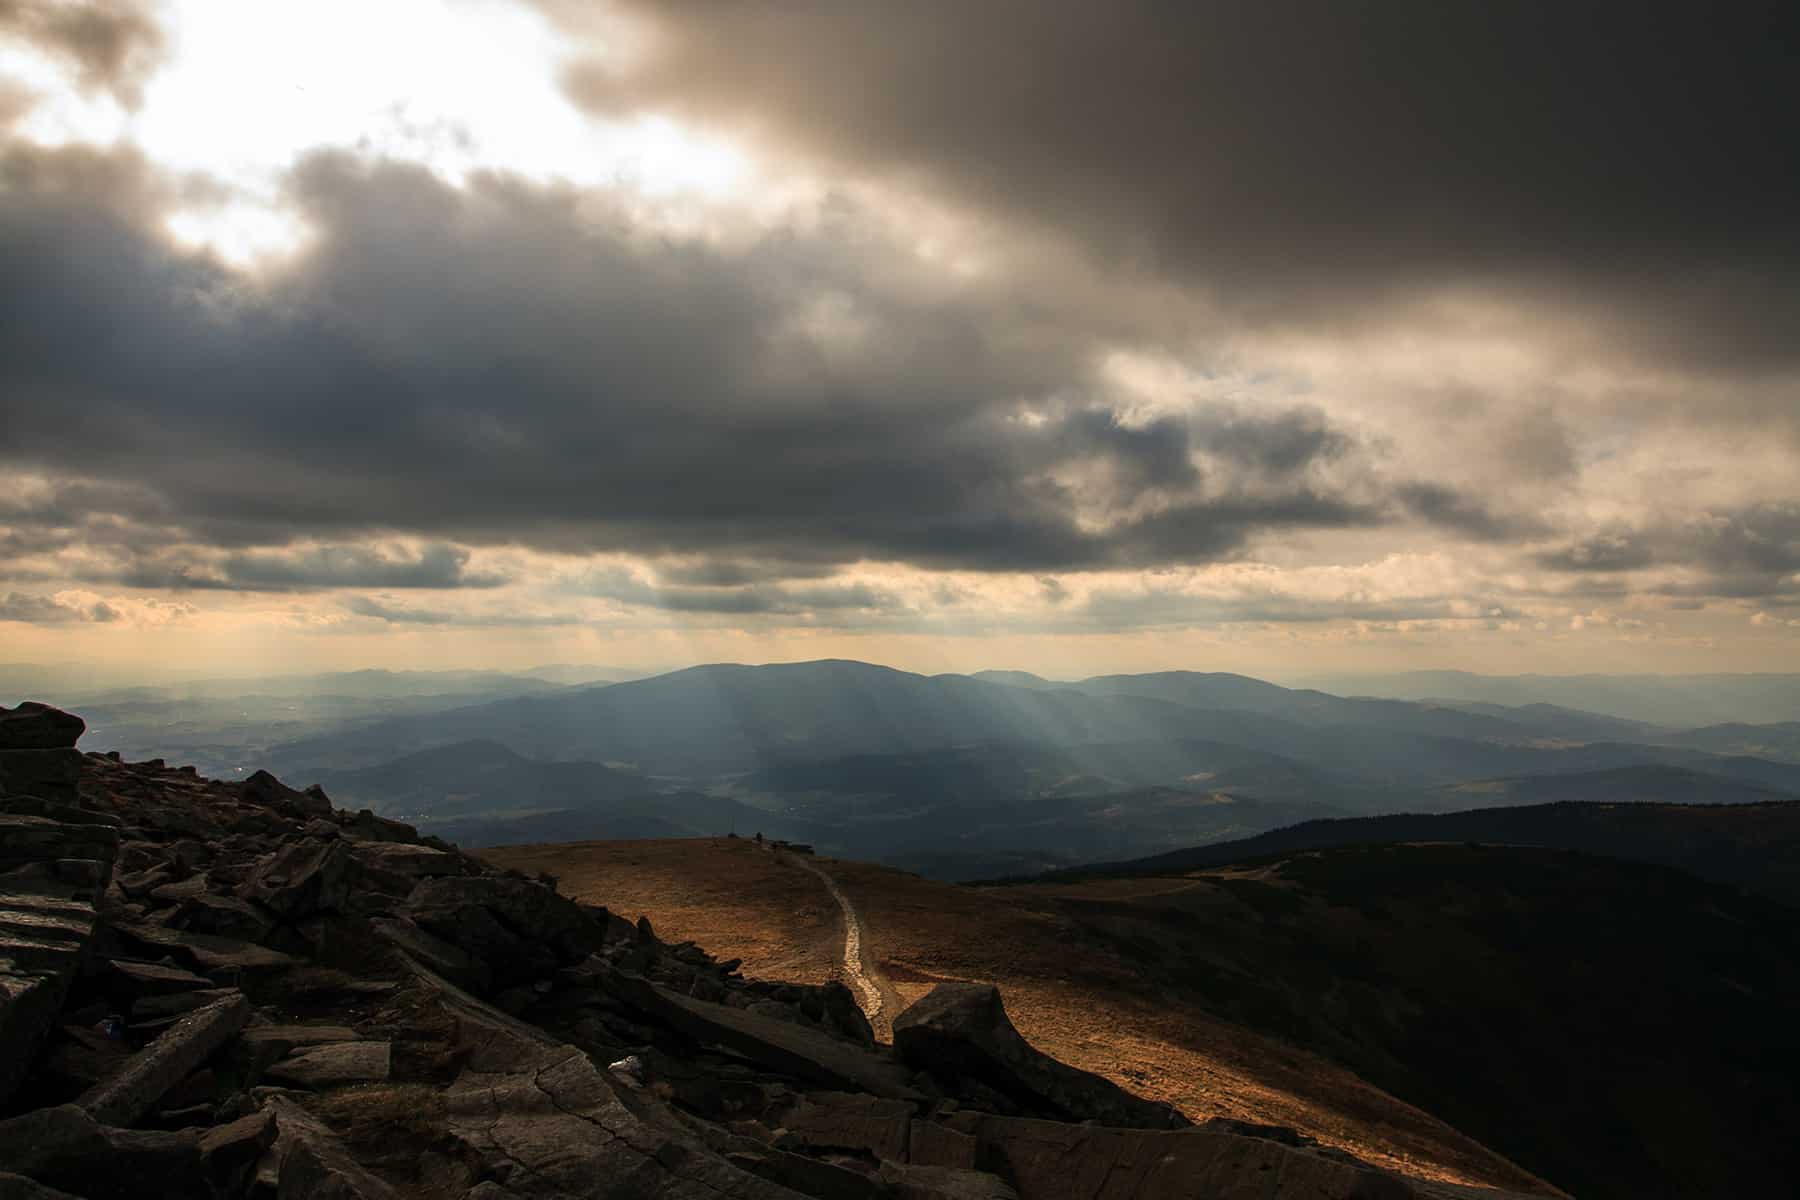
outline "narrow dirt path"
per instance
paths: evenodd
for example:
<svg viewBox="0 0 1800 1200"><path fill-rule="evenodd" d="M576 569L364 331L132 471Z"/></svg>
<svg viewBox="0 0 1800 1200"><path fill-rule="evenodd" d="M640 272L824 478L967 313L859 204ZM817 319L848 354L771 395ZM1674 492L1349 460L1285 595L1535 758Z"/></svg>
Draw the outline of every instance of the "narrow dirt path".
<svg viewBox="0 0 1800 1200"><path fill-rule="evenodd" d="M869 1020L879 1041L892 1041L892 1015L884 1001L884 989L877 973L872 969L873 955L865 959L863 949L863 929L853 904L834 878L814 861L803 856L788 854L783 857L819 878L842 911L845 925L845 940L842 955L844 973L861 1008Z"/></svg>

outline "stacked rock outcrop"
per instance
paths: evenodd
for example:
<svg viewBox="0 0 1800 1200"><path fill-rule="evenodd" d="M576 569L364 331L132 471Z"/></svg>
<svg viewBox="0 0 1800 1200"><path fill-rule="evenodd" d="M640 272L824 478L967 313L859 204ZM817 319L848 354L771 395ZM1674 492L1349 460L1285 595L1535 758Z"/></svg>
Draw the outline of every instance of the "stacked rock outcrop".
<svg viewBox="0 0 1800 1200"><path fill-rule="evenodd" d="M296 790L261 772L240 784L204 780L190 771L75 752L80 720L40 705L0 712L0 1023L0 1197L528 1197L886 1198L976 1200L1149 1196L1358 1197L1460 1195L1384 1173L1286 1132L1188 1123L1178 1114L1040 1055L1013 1030L993 989L949 987L897 1018L895 1046L880 1045L842 985L804 986L749 979L692 944L665 944L645 918L634 922L558 894L552 881L508 872L370 812L341 812L318 789Z"/></svg>

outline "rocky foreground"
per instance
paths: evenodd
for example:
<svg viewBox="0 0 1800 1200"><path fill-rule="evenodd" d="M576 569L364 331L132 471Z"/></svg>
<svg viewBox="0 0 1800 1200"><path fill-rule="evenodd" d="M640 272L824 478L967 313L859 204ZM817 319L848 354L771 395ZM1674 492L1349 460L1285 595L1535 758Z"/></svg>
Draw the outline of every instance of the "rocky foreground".
<svg viewBox="0 0 1800 1200"><path fill-rule="evenodd" d="M878 1044L848 990L751 980L691 944L665 945L650 926L558 895L554 880L504 871L392 820L335 809L321 790L294 791L263 772L238 785L201 779L191 770L78 753L81 719L38 704L0 710L0 1200L123 1197L688 1197L949 1200L1094 1200L1131 1197L1342 1198L1505 1196L1387 1174L1284 1128L1200 1123L1036 1052L1011 1026L995 988L944 984L895 1019L893 1045Z"/></svg>

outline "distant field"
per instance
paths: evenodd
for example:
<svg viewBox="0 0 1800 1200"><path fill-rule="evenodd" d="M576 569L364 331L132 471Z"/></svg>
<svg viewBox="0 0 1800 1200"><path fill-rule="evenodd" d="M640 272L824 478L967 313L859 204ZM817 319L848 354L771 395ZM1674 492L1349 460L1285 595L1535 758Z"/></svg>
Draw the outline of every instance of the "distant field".
<svg viewBox="0 0 1800 1200"><path fill-rule="evenodd" d="M989 889L958 887L877 866L822 859L861 913L872 958L907 1003L947 978L995 981L1020 1032L1040 1048L1064 1061L1098 1072L1141 1094L1167 1100L1197 1120L1215 1116L1293 1126L1373 1162L1432 1178L1556 1194L1536 1178L1437 1120L1314 1055L1209 1016L1187 997L1151 991L1131 964L1131 946L1109 946L1091 924L1071 921L1058 910L1070 903L1154 902L1157 890L1191 886L1182 881L1148 880ZM482 852L501 865L558 875L564 892L631 918L647 914L664 940L692 939L721 957L740 957L748 975L814 982L837 976L843 929L836 907L816 878L741 839L691 839L510 847Z"/></svg>

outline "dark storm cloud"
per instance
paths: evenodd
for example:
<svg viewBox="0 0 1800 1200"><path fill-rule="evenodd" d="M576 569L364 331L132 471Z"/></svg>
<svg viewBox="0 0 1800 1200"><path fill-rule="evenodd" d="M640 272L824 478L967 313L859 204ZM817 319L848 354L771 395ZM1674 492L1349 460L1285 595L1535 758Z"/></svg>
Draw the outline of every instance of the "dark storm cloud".
<svg viewBox="0 0 1800 1200"><path fill-rule="evenodd" d="M1541 521L1529 517L1497 512L1480 499L1454 488L1434 483L1413 483L1396 488L1396 495L1403 507L1422 520L1476 541L1511 541L1546 535L1550 531Z"/></svg>
<svg viewBox="0 0 1800 1200"><path fill-rule="evenodd" d="M93 623L109 623L119 619L119 612L104 601L81 602L77 601L66 602L50 597L13 591L0 596L0 622L19 622L36 624Z"/></svg>
<svg viewBox="0 0 1800 1200"><path fill-rule="evenodd" d="M790 615L851 610L899 611L905 606L890 592L858 583L787 587L762 584L747 586L668 586L651 584L624 568L598 568L588 572L570 589L580 594L613 600L631 606L697 614L754 615L774 614Z"/></svg>
<svg viewBox="0 0 1800 1200"><path fill-rule="evenodd" d="M1379 523L1385 503L1300 476L1309 456L1335 463L1349 443L1313 415L1127 426L1107 412L1096 341L991 281L976 285L920 276L911 256L850 223L767 235L734 250L640 234L601 197L484 176L458 192L420 169L317 156L290 184L318 240L291 268L246 279L201 256L174 252L160 235L157 182L128 157L15 148L0 164L0 273L1 465L65 480L14 526L78 532L105 520L160 528L160 541L221 549L190 564L176 550L140 555L131 581L193 587L482 586L448 544L414 563L354 550L269 550L307 539L338 545L399 532L443 542L826 566L865 559L982 570L1058 570L1201 561L1235 555L1262 531ZM821 294L849 297L865 334L809 331L804 320ZM1043 419L1017 419L1028 402Z"/></svg>
<svg viewBox="0 0 1800 1200"><path fill-rule="evenodd" d="M221 565L225 582L241 589L276 590L354 587L413 588L492 588L508 582L504 575L470 572L467 568L470 552L444 543L423 547L416 557L389 554L366 546L327 546L296 553L266 552L230 556Z"/></svg>
<svg viewBox="0 0 1800 1200"><path fill-rule="evenodd" d="M342 601L342 607L352 614L379 620L388 624L436 627L453 626L479 628L547 628L581 623L578 617L564 614L477 613L418 608L392 604L377 598L365 596L351 596Z"/></svg>
<svg viewBox="0 0 1800 1200"><path fill-rule="evenodd" d="M12 34L72 63L83 87L110 91L123 103L134 108L140 102L143 84L160 61L164 47L164 35L145 5L129 0L0 0L0 35Z"/></svg>
<svg viewBox="0 0 1800 1200"><path fill-rule="evenodd" d="M1111 265L1176 277L1253 319L1348 322L1419 293L1475 285L1566 301L1627 354L1741 371L1800 362L1800 83L1800 8L1781 0L1706 5L1662 0L1568 4L1562 0L1263 0L1215 3L1051 0L829 0L729 5L624 0L655 36L647 62L622 75L589 64L570 73L569 92L598 110L661 106L867 170L888 171L1014 221L1065 233ZM582 7L542 0L580 30Z"/></svg>
<svg viewBox="0 0 1800 1200"><path fill-rule="evenodd" d="M1637 528L1609 530L1553 549L1538 556L1539 564L1555 571L1605 573L1659 567L1691 568L1705 573L1702 581L1658 584L1648 590L1671 596L1710 596L1756 598L1800 594L1800 505L1766 504L1725 511L1704 511L1685 519Z"/></svg>

